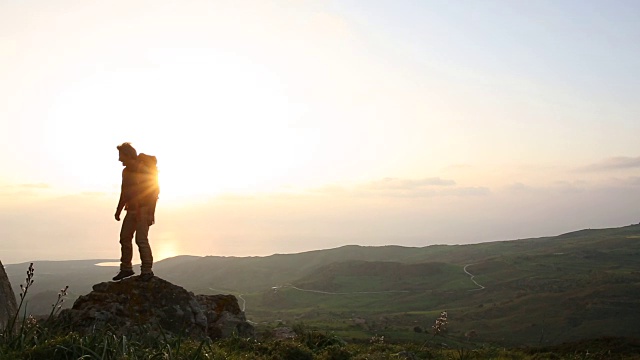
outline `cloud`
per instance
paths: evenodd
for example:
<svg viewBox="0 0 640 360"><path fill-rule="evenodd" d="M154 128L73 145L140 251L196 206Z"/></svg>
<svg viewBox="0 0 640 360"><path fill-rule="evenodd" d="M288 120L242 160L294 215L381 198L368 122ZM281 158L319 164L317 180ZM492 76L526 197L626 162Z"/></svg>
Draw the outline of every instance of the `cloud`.
<svg viewBox="0 0 640 360"><path fill-rule="evenodd" d="M555 181L544 185L536 184L534 185L521 182L516 182L495 189L495 194L502 194L512 197L527 196L533 198L558 197L571 196L592 197L604 195L614 197L621 193L626 193L640 189L640 176L629 176L627 177L608 177L604 179L588 181L581 180L569 181Z"/></svg>
<svg viewBox="0 0 640 360"><path fill-rule="evenodd" d="M585 181L555 181L550 184L545 186L534 186L520 182L515 182L504 187L504 189L507 193L514 194L541 194L545 193L549 194L554 193L577 193L586 191L594 187Z"/></svg>
<svg viewBox="0 0 640 360"><path fill-rule="evenodd" d="M391 178L387 177L387 178L369 183L369 187L373 189L390 190L413 190L431 186L451 186L456 184L454 180L443 179L436 177L427 178L415 180L409 179L405 179Z"/></svg>
<svg viewBox="0 0 640 360"><path fill-rule="evenodd" d="M323 187L310 190L312 194L342 197L353 197L382 198L386 197L395 198L416 198L442 196L480 196L489 194L491 192L488 188L480 186L473 187L456 187L456 181L449 179L443 179L439 177L434 177L418 179L411 179L393 178L389 177L383 179L365 183L356 184L350 187L335 185L328 185Z"/></svg>
<svg viewBox="0 0 640 360"><path fill-rule="evenodd" d="M460 196L483 196L488 195L492 192L489 188L485 187L461 187L457 188L447 189L439 192L439 195Z"/></svg>
<svg viewBox="0 0 640 360"><path fill-rule="evenodd" d="M605 159L599 162L582 167L577 169L580 171L589 172L593 172L614 170L625 169L640 168L640 157L610 157L612 158Z"/></svg>
<svg viewBox="0 0 640 360"><path fill-rule="evenodd" d="M625 178L615 178L611 179L605 184L601 187L608 188L633 188L640 187L640 176L632 176Z"/></svg>
<svg viewBox="0 0 640 360"><path fill-rule="evenodd" d="M532 187L525 184L521 182L516 182L506 186L505 189L509 191L529 191L533 189Z"/></svg>
<svg viewBox="0 0 640 360"><path fill-rule="evenodd" d="M462 187L456 187L456 181L437 177L429 177L431 178L414 179L386 178L358 186L353 190L358 196L382 197L417 198L424 197L451 196L482 196L487 195L491 192L488 188L480 186Z"/></svg>

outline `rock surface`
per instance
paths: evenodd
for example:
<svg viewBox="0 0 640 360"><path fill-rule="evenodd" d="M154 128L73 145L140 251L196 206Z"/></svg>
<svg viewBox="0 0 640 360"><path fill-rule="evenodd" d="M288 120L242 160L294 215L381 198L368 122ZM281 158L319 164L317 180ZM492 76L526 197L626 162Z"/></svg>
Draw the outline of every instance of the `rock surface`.
<svg viewBox="0 0 640 360"><path fill-rule="evenodd" d="M16 298L5 270L1 261L0 263L0 329L5 328L9 320L15 315L17 311L17 307Z"/></svg>
<svg viewBox="0 0 640 360"><path fill-rule="evenodd" d="M159 332L161 327L164 332L186 335L196 338L210 337L216 339L230 336L235 333L239 336L253 336L254 330L239 307L234 295L195 295L181 287L157 277L145 282L135 276L116 282L105 282L94 285L90 293L78 298L71 309L65 309L59 314L60 319L71 326L73 330L84 333L107 327L121 334L134 333L138 331L149 333Z"/></svg>

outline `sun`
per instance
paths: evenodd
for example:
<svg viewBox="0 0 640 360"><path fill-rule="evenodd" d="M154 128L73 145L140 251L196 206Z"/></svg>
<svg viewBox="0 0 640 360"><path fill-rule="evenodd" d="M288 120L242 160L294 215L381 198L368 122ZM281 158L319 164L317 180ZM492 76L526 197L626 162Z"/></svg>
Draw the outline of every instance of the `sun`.
<svg viewBox="0 0 640 360"><path fill-rule="evenodd" d="M186 52L173 62L170 56L159 66L127 71L96 73L59 93L47 130L48 142L44 145L51 149L51 167L67 167L71 157L82 165L83 171L93 176L70 176L58 182L70 188L109 188L107 182L119 181L118 175L110 176L116 164L115 145L129 141L138 151L158 158L160 200L171 202L199 199L229 192L236 193L266 192L305 179L314 178L307 165L318 158L314 130L295 126L301 116L293 105L280 79L271 71L260 64L211 50L211 53ZM70 129L76 133L80 128L90 135L68 141ZM86 122L86 114L95 114L90 125ZM109 99L109 106L105 106L103 99ZM103 164L114 163L111 168Z"/></svg>

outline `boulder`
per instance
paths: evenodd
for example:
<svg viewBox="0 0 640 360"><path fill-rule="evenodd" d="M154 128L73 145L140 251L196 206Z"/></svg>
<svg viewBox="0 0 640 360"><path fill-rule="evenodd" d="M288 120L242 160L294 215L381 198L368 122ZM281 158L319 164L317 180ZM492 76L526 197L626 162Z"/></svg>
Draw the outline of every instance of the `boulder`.
<svg viewBox="0 0 640 360"><path fill-rule="evenodd" d="M207 336L213 339L230 337L235 333L239 335L249 336L253 336L254 332L253 326L247 322L244 313L240 308L236 297L232 295L196 295L196 300L202 309L207 320Z"/></svg>
<svg viewBox="0 0 640 360"><path fill-rule="evenodd" d="M17 307L16 298L2 262L0 262L0 330L5 328L9 320L15 316L17 311Z"/></svg>
<svg viewBox="0 0 640 360"><path fill-rule="evenodd" d="M70 309L60 311L59 319L70 326L72 330L87 334L97 329L108 328L120 334L130 334L142 331L146 333L167 333L184 335L196 338L208 337L218 339L236 334L243 337L253 336L255 330L246 320L244 313L240 309L234 295L196 295L157 276L145 282L136 276L116 282L105 282L94 285L91 293L79 297Z"/></svg>

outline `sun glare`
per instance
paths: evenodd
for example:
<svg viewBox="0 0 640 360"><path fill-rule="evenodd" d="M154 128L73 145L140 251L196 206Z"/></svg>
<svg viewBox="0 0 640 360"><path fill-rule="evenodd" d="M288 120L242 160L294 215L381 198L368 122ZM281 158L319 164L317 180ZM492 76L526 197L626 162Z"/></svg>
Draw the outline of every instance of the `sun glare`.
<svg viewBox="0 0 640 360"><path fill-rule="evenodd" d="M138 151L157 156L161 191L160 198L171 202L200 198L228 192L242 193L267 191L289 184L296 173L313 155L313 144L308 135L312 132L291 126L299 116L281 88L280 82L273 74L257 65L222 54L214 53L209 54L184 52L180 58L168 58L161 66L114 72L98 72L71 85L58 95L50 115L52 120L47 130L47 147L58 150L50 155L52 166L61 167L68 163L69 154L73 154L81 162L83 171L94 175L61 179L60 183L69 188L107 188L107 183L100 185L99 181L119 182L118 174L111 175L118 159L114 146L124 141L130 141ZM91 135L67 142L63 141L71 129L86 129L86 114L95 114L92 124L100 124L100 131L85 131ZM109 99L110 106L105 106L103 99ZM78 148L91 150L78 152ZM115 164L111 168L103 164Z"/></svg>
<svg viewBox="0 0 640 360"><path fill-rule="evenodd" d="M154 261L158 261L180 255L178 247L175 241L167 239L167 234L160 234L158 241L153 244L154 257ZM169 234L172 239L172 234Z"/></svg>
<svg viewBox="0 0 640 360"><path fill-rule="evenodd" d="M194 170L190 172L184 166L174 167L170 165L160 166L159 177L159 182L161 191L160 195L160 199L173 203L194 200L209 196L214 196L218 194L222 191L222 184L214 182L214 180L202 175L199 171Z"/></svg>

